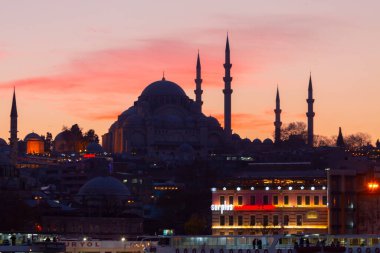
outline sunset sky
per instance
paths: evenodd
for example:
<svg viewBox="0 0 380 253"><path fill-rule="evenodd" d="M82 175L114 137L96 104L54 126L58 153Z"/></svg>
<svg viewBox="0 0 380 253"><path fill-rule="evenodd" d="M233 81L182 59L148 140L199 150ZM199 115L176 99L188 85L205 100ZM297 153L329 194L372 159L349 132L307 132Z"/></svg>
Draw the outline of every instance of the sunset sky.
<svg viewBox="0 0 380 253"><path fill-rule="evenodd" d="M147 85L161 78L164 70L166 79L178 83L190 98L194 98L196 54L199 48L202 66L204 113L223 120L223 67L226 33L229 32L232 66L232 129L243 138L272 138L276 87L278 83L280 91L283 124L295 121L306 121L308 79L311 70L315 97L315 133L328 136L336 135L340 125L344 135L359 132L369 133L374 141L380 137L380 1L319 0L235 1L228 0L156 1L68 0L62 1L42 0L30 1L0 0L0 123L0 138L9 139L9 118L13 85L16 89L19 120L19 139L33 131L39 134L53 133L53 138L63 127L78 123L85 131L92 128L100 135L104 134L120 113L130 107Z"/></svg>

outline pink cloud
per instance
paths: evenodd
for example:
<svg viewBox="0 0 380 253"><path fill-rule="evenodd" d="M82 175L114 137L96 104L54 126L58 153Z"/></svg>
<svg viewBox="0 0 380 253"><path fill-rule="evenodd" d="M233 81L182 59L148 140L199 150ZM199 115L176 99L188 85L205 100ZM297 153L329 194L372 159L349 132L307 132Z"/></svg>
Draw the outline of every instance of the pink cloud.
<svg viewBox="0 0 380 253"><path fill-rule="evenodd" d="M267 129L269 127L273 125L273 122L269 120L264 119L260 116L254 114L242 113L233 113L232 116L232 127L235 131L236 133L236 130L251 129L263 128ZM217 118L221 125L223 126L224 122L224 115L222 114L212 114L213 117Z"/></svg>

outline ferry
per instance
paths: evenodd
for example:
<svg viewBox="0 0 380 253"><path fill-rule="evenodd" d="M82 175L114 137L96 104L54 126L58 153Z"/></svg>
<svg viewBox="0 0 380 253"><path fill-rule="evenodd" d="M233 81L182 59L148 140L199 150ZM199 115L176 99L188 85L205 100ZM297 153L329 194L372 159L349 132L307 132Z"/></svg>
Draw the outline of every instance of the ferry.
<svg viewBox="0 0 380 253"><path fill-rule="evenodd" d="M380 253L380 235L325 235L314 234L310 235L278 235L246 236L242 235L236 236L180 236L160 237L157 244L152 243L149 247L145 248L145 253L316 253L320 252L325 253Z"/></svg>
<svg viewBox="0 0 380 253"><path fill-rule="evenodd" d="M87 237L71 239L60 236L54 237L50 237L47 235L31 235L31 237L21 241L18 235L14 245L10 240L11 234L5 235L0 234L0 252L26 252L69 253L320 253L380 253L380 235L320 235L316 234L308 235L272 235L250 236L251 235L224 236L147 236L135 238L131 240L122 237L120 240L101 240Z"/></svg>

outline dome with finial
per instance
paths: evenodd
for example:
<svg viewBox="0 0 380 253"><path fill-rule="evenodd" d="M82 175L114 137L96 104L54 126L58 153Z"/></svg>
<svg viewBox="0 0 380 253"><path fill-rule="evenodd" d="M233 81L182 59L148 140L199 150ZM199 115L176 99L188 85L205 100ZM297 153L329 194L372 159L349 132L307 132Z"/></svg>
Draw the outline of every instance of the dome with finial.
<svg viewBox="0 0 380 253"><path fill-rule="evenodd" d="M177 84L173 82L169 81L167 81L163 76L162 80L154 82L149 85L145 88L141 94L141 97L148 97L167 96L178 96L187 97L186 94L182 88Z"/></svg>

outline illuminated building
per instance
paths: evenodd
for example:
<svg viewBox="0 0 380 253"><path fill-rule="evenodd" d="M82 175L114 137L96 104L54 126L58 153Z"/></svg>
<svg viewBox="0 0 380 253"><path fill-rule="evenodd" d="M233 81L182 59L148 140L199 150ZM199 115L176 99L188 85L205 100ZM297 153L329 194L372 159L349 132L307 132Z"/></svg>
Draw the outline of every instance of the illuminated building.
<svg viewBox="0 0 380 253"><path fill-rule="evenodd" d="M328 226L327 203L327 194L326 187L322 186L301 186L297 185L277 186L268 186L262 185L249 188L238 187L234 188L212 188L212 235L219 235L278 234L315 233L326 233Z"/></svg>
<svg viewBox="0 0 380 253"><path fill-rule="evenodd" d="M376 234L380 233L380 191L379 187L380 179L380 168L376 167L372 169L331 169L328 174L329 186L329 218L330 220L329 233L338 234Z"/></svg>
<svg viewBox="0 0 380 253"><path fill-rule="evenodd" d="M44 152L44 140L37 134L33 132L29 134L24 138L24 142L26 143L26 153L29 154L43 154Z"/></svg>

